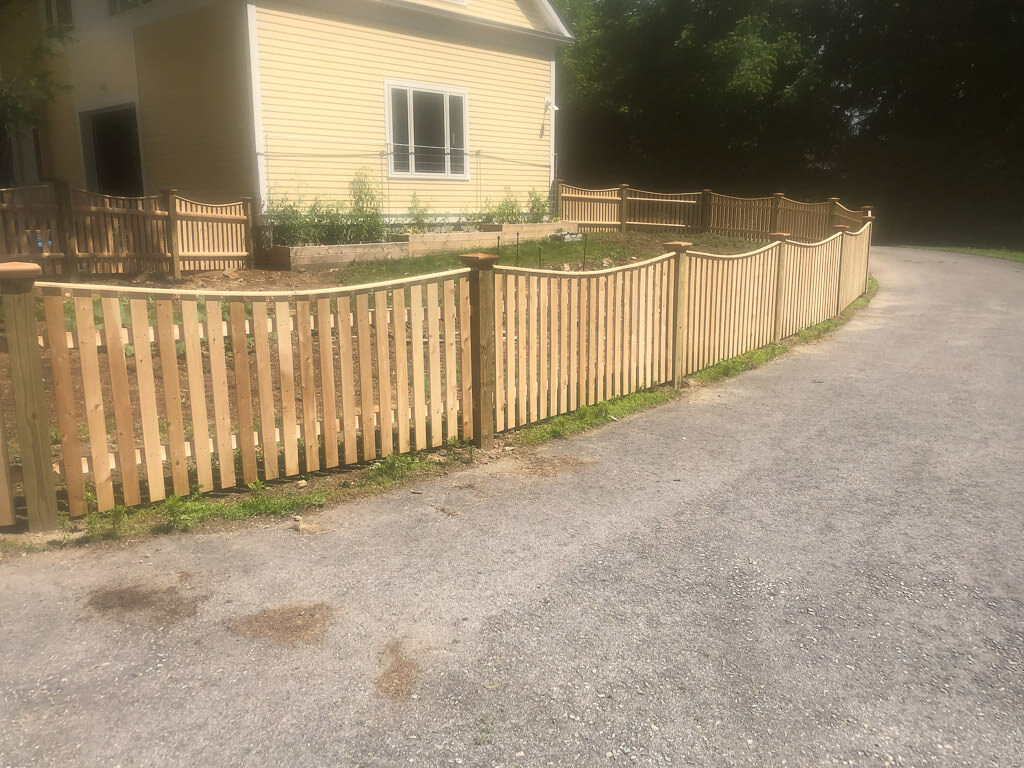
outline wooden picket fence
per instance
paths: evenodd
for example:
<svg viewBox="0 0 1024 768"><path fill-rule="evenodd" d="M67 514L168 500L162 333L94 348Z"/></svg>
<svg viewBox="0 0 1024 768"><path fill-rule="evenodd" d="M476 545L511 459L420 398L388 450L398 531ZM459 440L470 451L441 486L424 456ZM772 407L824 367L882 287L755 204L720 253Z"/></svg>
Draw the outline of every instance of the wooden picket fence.
<svg viewBox="0 0 1024 768"><path fill-rule="evenodd" d="M556 186L557 203L555 207L561 220L578 222L582 231L673 230L711 233L753 240L768 240L773 233L785 234L791 239L806 242L816 242L829 236L840 223L857 230L871 214L870 206L854 212L834 198L817 204L790 200L780 193L767 197L741 198L718 194L708 190L690 193L659 193L632 188L628 185L604 189L585 189L557 181Z"/></svg>
<svg viewBox="0 0 1024 768"><path fill-rule="evenodd" d="M62 182L38 186L0 190L0 259L37 262L47 275L168 273L176 275L196 271L249 268L252 264L252 204L250 199L218 206L185 199L171 190L158 195L143 197L116 197L75 189Z"/></svg>
<svg viewBox="0 0 1024 768"><path fill-rule="evenodd" d="M725 256L689 251L686 246L642 262L590 273L494 266L495 256L466 256L467 268L368 285L299 292L211 293L24 281L0 281L10 372L1 413L16 429L0 431L0 526L14 524L20 512L14 501L23 497L30 528L55 526L58 494L72 516L204 490L215 490L359 463L439 445L454 437L487 446L494 434L682 377L836 315L866 289L871 219L853 233L842 227L816 244L781 239L745 254Z"/></svg>

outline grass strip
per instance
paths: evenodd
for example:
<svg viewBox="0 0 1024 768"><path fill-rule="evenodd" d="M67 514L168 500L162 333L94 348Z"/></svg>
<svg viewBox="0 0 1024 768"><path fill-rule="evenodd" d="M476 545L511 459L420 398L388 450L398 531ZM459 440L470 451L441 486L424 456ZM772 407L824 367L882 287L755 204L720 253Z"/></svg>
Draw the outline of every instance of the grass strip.
<svg viewBox="0 0 1024 768"><path fill-rule="evenodd" d="M526 426L514 433L514 442L519 445L530 446L556 439L561 439L654 407L675 399L680 396L680 392L666 384L649 390L644 390L595 404L581 407L573 412L553 417L541 422Z"/></svg>
<svg viewBox="0 0 1024 768"><path fill-rule="evenodd" d="M444 473L455 467L473 463L474 447L458 441L450 441L441 451L396 454L340 476L327 474L310 477L305 488L296 488L296 480L268 485L261 482L250 483L248 490L230 494L227 498L198 494L186 497L172 496L161 502L130 508L119 506L103 512L91 512L79 521L61 517L61 530L50 540L40 543L28 541L23 533L0 537L0 556L20 553L89 545L96 542L146 538L154 535L190 531L214 520L235 521L257 518L279 518L303 515L332 502L348 501L385 492L411 480Z"/></svg>
<svg viewBox="0 0 1024 768"><path fill-rule="evenodd" d="M795 346L814 342L831 333L847 323L859 310L867 306L878 291L878 282L872 275L868 281L868 290L855 300L839 315L804 329L780 342L770 344L735 357L721 361L709 367L690 375L688 378L701 384L710 384L739 374L758 367L787 352Z"/></svg>

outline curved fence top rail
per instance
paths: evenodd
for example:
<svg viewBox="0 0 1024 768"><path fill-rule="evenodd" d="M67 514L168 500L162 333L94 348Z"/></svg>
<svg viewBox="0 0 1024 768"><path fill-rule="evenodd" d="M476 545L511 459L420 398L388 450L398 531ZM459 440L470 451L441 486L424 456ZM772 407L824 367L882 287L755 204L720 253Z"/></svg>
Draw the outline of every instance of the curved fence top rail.
<svg viewBox="0 0 1024 768"><path fill-rule="evenodd" d="M687 251L687 255L694 257L705 259L726 261L731 260L739 260L759 255L778 246L779 242L772 242L754 250L738 254L714 254L698 251Z"/></svg>
<svg viewBox="0 0 1024 768"><path fill-rule="evenodd" d="M121 201L157 201L161 199L161 195L129 196L124 196L110 195L79 188L75 188L71 191L76 194L90 198L99 199Z"/></svg>
<svg viewBox="0 0 1024 768"><path fill-rule="evenodd" d="M115 286L98 284L38 282L34 285L50 296L57 293L73 296L93 295L101 297L122 297L129 295L141 298L153 296L197 298L267 300L330 298L369 291L423 284L468 274L473 270L469 268L459 268L453 270L374 283L326 288L283 291L230 291L179 289L156 289L128 286Z"/></svg>
<svg viewBox="0 0 1024 768"><path fill-rule="evenodd" d="M770 202L774 198L770 196L766 197L737 197L713 192L712 196L717 199L732 200L746 203L755 202Z"/></svg>
<svg viewBox="0 0 1024 768"><path fill-rule="evenodd" d="M571 194L586 193L598 194L601 193L618 193L620 188L618 187L595 189L586 188L563 184L562 186L563 190L572 190Z"/></svg>
<svg viewBox="0 0 1024 768"><path fill-rule="evenodd" d="M784 242L789 245L808 249L817 247L832 241L842 236L844 234L838 231L820 241L810 242L804 242L788 239Z"/></svg>
<svg viewBox="0 0 1024 768"><path fill-rule="evenodd" d="M205 203L181 196L177 196L178 201L210 209L237 208L244 205L244 201L239 201L227 203L213 204L215 203Z"/></svg>
<svg viewBox="0 0 1024 768"><path fill-rule="evenodd" d="M1 188L0 189L0 194L6 193L10 193L33 192L52 189L49 184L41 184L35 185Z"/></svg>
<svg viewBox="0 0 1024 768"><path fill-rule="evenodd" d="M494 266L496 272L543 276L580 277L593 277L643 268L674 257L676 252L671 252L630 264L598 270L578 271L569 271L508 266Z"/></svg>
<svg viewBox="0 0 1024 768"><path fill-rule="evenodd" d="M815 202L795 200L787 197L782 197L781 200L787 203L800 206L805 206L819 208L826 208L832 204L827 201L821 201Z"/></svg>
<svg viewBox="0 0 1024 768"><path fill-rule="evenodd" d="M658 192L632 187L628 190L632 193L641 193L641 194L653 196L653 199L663 198L690 197L699 196L701 192L690 192L668 193Z"/></svg>

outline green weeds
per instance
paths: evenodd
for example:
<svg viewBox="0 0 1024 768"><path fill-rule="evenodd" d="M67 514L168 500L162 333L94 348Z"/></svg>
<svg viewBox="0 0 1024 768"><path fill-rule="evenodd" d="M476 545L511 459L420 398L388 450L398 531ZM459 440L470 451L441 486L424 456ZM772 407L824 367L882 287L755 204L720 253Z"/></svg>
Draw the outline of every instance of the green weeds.
<svg viewBox="0 0 1024 768"><path fill-rule="evenodd" d="M571 413L557 416L535 424L524 427L515 433L515 442L522 445L534 445L551 440L564 438L622 418L629 415L655 407L678 397L680 392L669 386L662 386L647 390L644 390L589 406L583 406Z"/></svg>

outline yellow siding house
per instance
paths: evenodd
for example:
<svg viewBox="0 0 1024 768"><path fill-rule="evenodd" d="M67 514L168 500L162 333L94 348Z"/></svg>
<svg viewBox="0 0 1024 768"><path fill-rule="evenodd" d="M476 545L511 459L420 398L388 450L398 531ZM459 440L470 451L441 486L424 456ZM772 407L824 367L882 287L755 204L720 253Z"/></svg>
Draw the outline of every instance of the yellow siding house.
<svg viewBox="0 0 1024 768"><path fill-rule="evenodd" d="M17 23L60 24L72 28L53 69L67 87L45 108L40 128L14 146L21 181L60 179L110 194L151 194L170 186L193 198L216 203L248 194L262 201L348 200L351 179L365 173L380 193L387 214L405 213L414 195L434 213L456 215L478 211L505 196L507 187L523 201L531 190L546 195L555 174L555 53L571 36L547 0L71 0L10 0L0 7L0 48Z"/></svg>

